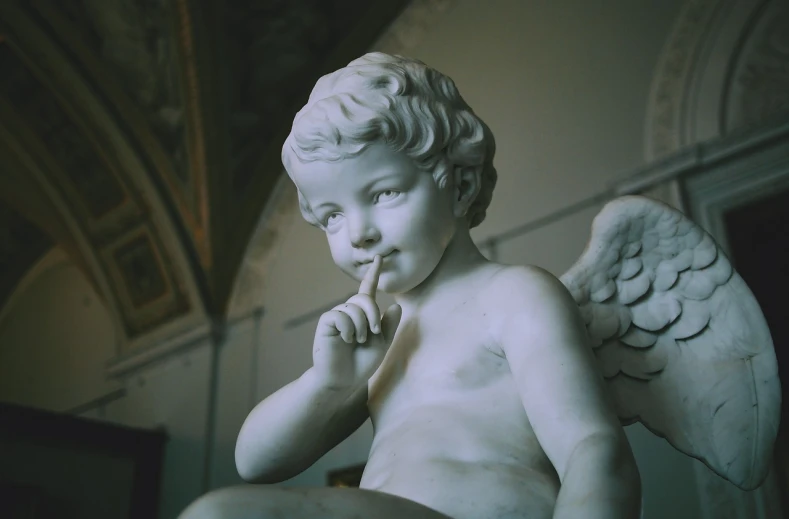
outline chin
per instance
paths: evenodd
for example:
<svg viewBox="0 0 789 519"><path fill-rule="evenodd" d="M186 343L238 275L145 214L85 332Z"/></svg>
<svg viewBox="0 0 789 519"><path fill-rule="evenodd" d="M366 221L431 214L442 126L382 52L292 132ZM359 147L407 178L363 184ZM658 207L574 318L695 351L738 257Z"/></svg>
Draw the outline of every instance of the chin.
<svg viewBox="0 0 789 519"><path fill-rule="evenodd" d="M379 279L379 289L384 292L391 295L404 294L420 286L430 274L422 276L422 272L408 277L398 276L393 273L383 273Z"/></svg>
<svg viewBox="0 0 789 519"><path fill-rule="evenodd" d="M403 292L403 288L400 283L398 283L396 279L392 279L389 275L388 277L385 272L379 279L378 289L383 292L390 294L395 294Z"/></svg>

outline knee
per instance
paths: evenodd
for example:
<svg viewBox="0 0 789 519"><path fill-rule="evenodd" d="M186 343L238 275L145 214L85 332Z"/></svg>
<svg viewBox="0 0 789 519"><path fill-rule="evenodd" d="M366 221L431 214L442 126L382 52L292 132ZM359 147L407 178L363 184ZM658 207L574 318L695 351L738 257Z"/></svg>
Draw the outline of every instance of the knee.
<svg viewBox="0 0 789 519"><path fill-rule="evenodd" d="M233 511L237 489L231 487L216 490L208 492L189 505L178 517L178 519L225 519L233 516Z"/></svg>

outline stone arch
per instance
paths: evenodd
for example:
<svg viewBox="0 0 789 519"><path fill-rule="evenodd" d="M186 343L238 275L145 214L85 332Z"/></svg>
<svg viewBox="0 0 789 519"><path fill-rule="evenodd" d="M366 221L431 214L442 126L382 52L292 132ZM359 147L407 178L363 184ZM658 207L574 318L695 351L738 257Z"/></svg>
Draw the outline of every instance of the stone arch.
<svg viewBox="0 0 789 519"><path fill-rule="evenodd" d="M8 73L0 99L0 141L0 159L18 177L25 177L29 191L36 191L37 205L48 210L18 210L43 228L70 254L107 305L119 332L118 360L130 359L184 330L192 329L206 321L205 302L192 257L162 190L156 184L152 165L116 112L116 108L55 37L31 13L12 4L3 4L0 14L0 28L4 36L3 48L4 70ZM10 183L3 184L12 193L16 192Z"/></svg>
<svg viewBox="0 0 789 519"><path fill-rule="evenodd" d="M657 160L689 146L725 135L746 127L767 123L771 120L789 114L789 72L786 66L789 56L789 6L779 0L690 0L683 8L664 47L653 81L648 103L645 133L646 161Z"/></svg>

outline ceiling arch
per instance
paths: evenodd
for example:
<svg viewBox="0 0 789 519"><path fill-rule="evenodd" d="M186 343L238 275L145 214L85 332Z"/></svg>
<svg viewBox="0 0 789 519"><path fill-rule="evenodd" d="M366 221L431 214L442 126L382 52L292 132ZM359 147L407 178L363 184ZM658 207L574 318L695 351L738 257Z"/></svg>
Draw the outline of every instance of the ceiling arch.
<svg viewBox="0 0 789 519"><path fill-rule="evenodd" d="M756 126L789 116L789 73L786 66L789 55L789 4L780 0L689 0L682 10L664 47L652 85L647 113L646 138L647 160L654 160L671 154L683 148L746 128Z"/></svg>
<svg viewBox="0 0 789 519"><path fill-rule="evenodd" d="M224 319L244 251L281 172L279 148L293 116L317 78L363 53L406 4L405 0L372 4L362 0L243 1L181 0L127 2L119 0L11 0L0 4L0 182L7 209L42 231L49 243L60 244L85 271L116 317L129 352L161 337L161 332Z"/></svg>
<svg viewBox="0 0 789 519"><path fill-rule="evenodd" d="M166 215L158 193L141 171L144 165L100 100L77 72L65 65L69 62L47 38L18 18L14 27L36 43L10 35L0 49L0 66L4 72L0 81L0 109L5 165L36 184L38 195L35 206L54 209L48 214L58 220L42 219L41 224L55 238L72 244L71 250L111 309L129 346L167 321L202 313L201 301L183 251L178 246L171 220ZM6 199L26 193L18 185L6 184Z"/></svg>

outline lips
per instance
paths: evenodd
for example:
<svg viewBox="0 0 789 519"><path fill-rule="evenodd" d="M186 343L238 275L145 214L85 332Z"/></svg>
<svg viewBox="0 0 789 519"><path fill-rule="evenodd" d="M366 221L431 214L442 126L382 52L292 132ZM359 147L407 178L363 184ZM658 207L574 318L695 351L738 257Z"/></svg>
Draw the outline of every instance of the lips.
<svg viewBox="0 0 789 519"><path fill-rule="evenodd" d="M357 266L361 266L365 265L370 264L373 262L375 255L373 257L366 259L361 260L356 262ZM385 254L380 254L380 255L382 259L383 260L389 256L393 255L394 253L399 252L395 249Z"/></svg>

